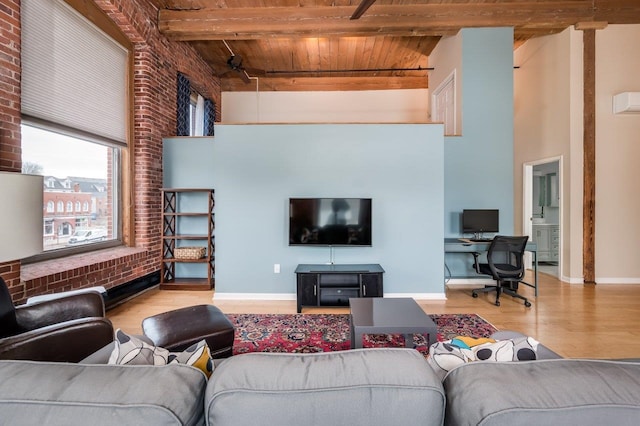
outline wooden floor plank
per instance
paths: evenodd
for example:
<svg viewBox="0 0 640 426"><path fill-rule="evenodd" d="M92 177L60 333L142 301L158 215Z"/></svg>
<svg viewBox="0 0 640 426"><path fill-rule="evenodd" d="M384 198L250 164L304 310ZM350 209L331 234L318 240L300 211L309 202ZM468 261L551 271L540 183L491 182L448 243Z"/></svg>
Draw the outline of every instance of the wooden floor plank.
<svg viewBox="0 0 640 426"><path fill-rule="evenodd" d="M471 297L471 286L456 286L446 290L447 301L431 301L423 300L417 301L427 313L476 313L501 330L515 330L534 337L565 357L578 358L640 358L640 330L637 326L640 322L640 285L602 285L566 284L549 275L540 273L539 298L533 297L533 289L521 286L520 293L530 297L532 308L525 308L521 301L507 296L501 297L501 307L494 306L494 294L480 294L477 300ZM106 313L116 327L130 333L141 333L140 323L145 317L177 308L199 304L214 304L226 313L296 313L296 301L258 301L216 300L214 291L161 290L154 288ZM303 313L348 313L348 308L304 308Z"/></svg>

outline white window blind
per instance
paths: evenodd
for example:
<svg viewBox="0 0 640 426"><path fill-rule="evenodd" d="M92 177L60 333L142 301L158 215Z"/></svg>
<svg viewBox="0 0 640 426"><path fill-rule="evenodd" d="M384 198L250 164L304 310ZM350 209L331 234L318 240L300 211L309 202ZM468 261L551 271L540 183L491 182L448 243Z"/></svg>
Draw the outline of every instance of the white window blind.
<svg viewBox="0 0 640 426"><path fill-rule="evenodd" d="M117 142L126 143L127 112L127 69L128 51L61 0L21 0L22 28L22 98L21 111L25 115L76 129Z"/></svg>

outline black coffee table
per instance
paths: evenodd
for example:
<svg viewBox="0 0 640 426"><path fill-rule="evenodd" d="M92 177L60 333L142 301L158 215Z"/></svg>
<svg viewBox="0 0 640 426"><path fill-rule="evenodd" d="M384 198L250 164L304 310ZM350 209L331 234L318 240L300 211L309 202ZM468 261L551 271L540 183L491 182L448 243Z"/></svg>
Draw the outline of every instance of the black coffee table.
<svg viewBox="0 0 640 426"><path fill-rule="evenodd" d="M428 335L428 342L429 346L437 341L437 326L433 321L412 298L350 298L350 318L351 348L362 348L363 334L404 334L406 347L413 347L413 334L419 334Z"/></svg>

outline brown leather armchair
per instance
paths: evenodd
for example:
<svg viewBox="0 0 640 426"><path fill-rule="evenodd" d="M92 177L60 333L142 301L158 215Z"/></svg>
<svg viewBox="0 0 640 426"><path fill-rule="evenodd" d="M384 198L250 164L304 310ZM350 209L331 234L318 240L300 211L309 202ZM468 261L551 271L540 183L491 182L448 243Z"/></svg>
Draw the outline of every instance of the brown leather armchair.
<svg viewBox="0 0 640 426"><path fill-rule="evenodd" d="M78 362L114 340L113 325L105 316L104 300L98 292L79 293L33 304L14 306L5 283L0 277L0 359L13 359L66 362Z"/></svg>

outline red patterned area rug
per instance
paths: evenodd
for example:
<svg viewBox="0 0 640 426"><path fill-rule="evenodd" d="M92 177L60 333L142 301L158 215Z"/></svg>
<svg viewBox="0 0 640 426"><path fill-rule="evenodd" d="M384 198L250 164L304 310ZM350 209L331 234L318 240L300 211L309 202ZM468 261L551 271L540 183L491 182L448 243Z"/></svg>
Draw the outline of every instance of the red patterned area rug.
<svg viewBox="0 0 640 426"><path fill-rule="evenodd" d="M349 314L226 314L235 327L234 354L253 352L293 352L302 353L346 350L350 348ZM498 329L476 314L429 314L437 325L439 341L450 339L455 336L462 335L477 337L488 337ZM391 334L389 335L364 335L363 347L404 347L404 336ZM425 336L414 335L413 347L428 356L428 348Z"/></svg>

